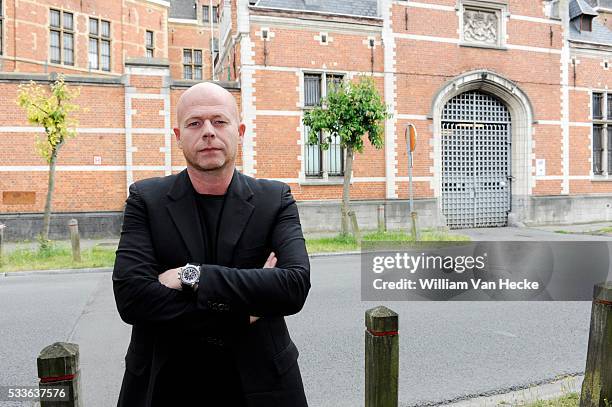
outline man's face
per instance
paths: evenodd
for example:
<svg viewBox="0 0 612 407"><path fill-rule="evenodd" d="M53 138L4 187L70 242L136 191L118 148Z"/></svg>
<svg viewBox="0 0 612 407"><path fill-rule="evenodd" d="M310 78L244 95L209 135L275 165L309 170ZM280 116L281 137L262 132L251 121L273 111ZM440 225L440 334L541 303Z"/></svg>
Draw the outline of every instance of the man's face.
<svg viewBox="0 0 612 407"><path fill-rule="evenodd" d="M182 98L178 113L179 127L174 129L177 141L182 149L188 164L199 171L214 171L234 166L238 143L242 142L245 126L239 123L234 102L230 95L212 89L211 91L199 90L187 94Z"/></svg>

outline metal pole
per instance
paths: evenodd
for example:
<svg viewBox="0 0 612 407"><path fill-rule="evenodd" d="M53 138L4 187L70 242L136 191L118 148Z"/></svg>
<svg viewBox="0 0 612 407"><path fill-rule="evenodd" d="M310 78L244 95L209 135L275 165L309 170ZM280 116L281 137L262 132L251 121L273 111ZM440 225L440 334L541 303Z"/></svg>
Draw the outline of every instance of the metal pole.
<svg viewBox="0 0 612 407"><path fill-rule="evenodd" d="M413 194L413 184L412 169L413 163L411 147L411 140L409 134L409 125L406 129L406 141L408 153L408 164L409 186L409 208L411 220L411 234L414 241L418 241L419 237L417 225L417 214L414 209Z"/></svg>
<svg viewBox="0 0 612 407"><path fill-rule="evenodd" d="M3 246L4 234L4 230L6 226L4 224L0 224L0 266L2 266L3 262Z"/></svg>
<svg viewBox="0 0 612 407"><path fill-rule="evenodd" d="M411 215L414 211L413 200L413 189L412 168L412 152L408 150L408 162L409 184L409 208Z"/></svg>

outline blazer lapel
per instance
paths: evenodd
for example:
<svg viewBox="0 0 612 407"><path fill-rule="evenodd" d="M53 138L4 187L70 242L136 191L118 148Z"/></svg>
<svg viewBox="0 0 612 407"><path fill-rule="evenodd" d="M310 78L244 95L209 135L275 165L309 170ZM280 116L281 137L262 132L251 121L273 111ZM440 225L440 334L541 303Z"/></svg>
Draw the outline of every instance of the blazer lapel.
<svg viewBox="0 0 612 407"><path fill-rule="evenodd" d="M253 195L252 191L248 184L245 176L236 170L234 170L234 174L226 195L224 206L219 226L217 245L217 262L221 265L230 265L235 247L251 217L254 207L250 200Z"/></svg>
<svg viewBox="0 0 612 407"><path fill-rule="evenodd" d="M189 261L200 262L204 262L204 242L201 225L198 213L192 186L188 175L187 170L183 170L177 177L168 194L172 201L167 205L167 209L182 239L190 254L191 258Z"/></svg>

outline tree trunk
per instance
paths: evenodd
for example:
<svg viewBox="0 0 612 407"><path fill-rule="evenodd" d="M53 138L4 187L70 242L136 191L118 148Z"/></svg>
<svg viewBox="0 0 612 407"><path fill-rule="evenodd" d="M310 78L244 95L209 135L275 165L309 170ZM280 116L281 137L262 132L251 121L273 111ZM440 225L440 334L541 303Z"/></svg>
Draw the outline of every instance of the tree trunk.
<svg viewBox="0 0 612 407"><path fill-rule="evenodd" d="M43 228L41 234L41 244L46 246L46 242L50 239L48 239L50 227L50 221L52 202L52 197L54 188L55 178L55 170L58 152L59 148L53 150L49 164L48 190L44 209L43 224Z"/></svg>
<svg viewBox="0 0 612 407"><path fill-rule="evenodd" d="M350 209L349 207L350 201L350 185L352 169L353 159L353 150L351 147L347 147L346 156L346 165L344 171L343 196L342 200L341 213L341 232L344 236L348 235L349 231L349 217L348 213Z"/></svg>

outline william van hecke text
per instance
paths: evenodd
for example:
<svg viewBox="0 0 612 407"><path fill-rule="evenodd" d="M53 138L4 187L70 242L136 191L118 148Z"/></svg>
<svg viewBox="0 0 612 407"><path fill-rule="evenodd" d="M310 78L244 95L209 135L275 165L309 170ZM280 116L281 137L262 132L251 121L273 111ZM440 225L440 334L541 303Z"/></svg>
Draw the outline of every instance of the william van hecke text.
<svg viewBox="0 0 612 407"><path fill-rule="evenodd" d="M500 279L496 281L489 281L481 279L470 279L467 281L454 281L450 279L424 279L412 280L404 278L394 281L385 281L382 279L375 279L373 282L373 287L378 290L467 290L471 289L478 290L538 290L540 286L539 282L524 279L520 281L513 281L509 279Z"/></svg>

